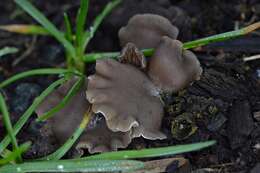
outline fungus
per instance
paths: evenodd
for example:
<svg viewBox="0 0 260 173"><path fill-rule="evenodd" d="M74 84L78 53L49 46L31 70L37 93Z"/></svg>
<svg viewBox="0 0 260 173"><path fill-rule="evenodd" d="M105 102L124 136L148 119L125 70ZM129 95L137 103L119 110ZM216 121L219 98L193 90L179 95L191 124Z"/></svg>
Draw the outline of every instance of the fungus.
<svg viewBox="0 0 260 173"><path fill-rule="evenodd" d="M131 131L132 138L142 136L148 139L163 139L167 137L160 131L161 122L163 115L163 105L160 99L159 94L153 83L149 79L142 71L130 64L123 64L112 59L105 59L96 61L96 74L89 76L88 88L86 92L88 101L93 104L92 108L95 113L102 113L106 120L109 129L115 132L121 131L122 132L126 132Z"/></svg>
<svg viewBox="0 0 260 173"><path fill-rule="evenodd" d="M118 148L124 148L131 142L130 132L126 133L119 132L115 133L108 129L106 123L104 123L104 119L97 118L96 116L91 116L93 117L88 125L86 129L81 136L76 147L77 149L88 148L90 153L99 152L103 152L111 150L115 150ZM54 115L54 116L47 120L47 124L50 128L51 132L55 137L58 143L62 144L70 137L81 122L83 118L84 112L89 109L90 103L86 99L85 92L86 88L86 84L85 84L76 95L72 97L68 104L61 110ZM76 78L73 78L61 86L48 96L42 104L37 108L36 112L39 116L48 111L62 100L76 81Z"/></svg>
<svg viewBox="0 0 260 173"><path fill-rule="evenodd" d="M156 48L154 53L150 60L148 67L148 74L150 78L151 78L153 82L160 90L172 92L176 92L182 89L195 80L199 80L202 73L202 69L199 62L196 57L191 51L187 50L183 50L182 45L183 45L180 41L172 39L166 36L164 36Z"/></svg>
<svg viewBox="0 0 260 173"><path fill-rule="evenodd" d="M119 148L126 148L131 141L130 131L123 133L125 132L113 132L107 127L106 122L103 116L95 116L95 117L87 128L85 133L81 136L80 140L76 147L79 151L85 148L88 148L90 154L91 153L104 152L111 151L115 151ZM91 127L91 124L95 125Z"/></svg>
<svg viewBox="0 0 260 173"><path fill-rule="evenodd" d="M121 46L124 47L127 43L131 42L135 44L139 49L150 48L155 48L159 43L162 36L167 36L173 39L176 39L178 34L178 29L174 26L171 23L168 19L159 15L151 14L140 14L133 16L129 21L127 25L127 26L121 28L118 34L119 36Z"/></svg>
<svg viewBox="0 0 260 173"><path fill-rule="evenodd" d="M143 70L147 67L147 62L145 58L145 57L142 52L138 50L138 48L134 45L136 44L131 43L127 43L125 47L123 49L120 56L118 58L119 62L133 65Z"/></svg>

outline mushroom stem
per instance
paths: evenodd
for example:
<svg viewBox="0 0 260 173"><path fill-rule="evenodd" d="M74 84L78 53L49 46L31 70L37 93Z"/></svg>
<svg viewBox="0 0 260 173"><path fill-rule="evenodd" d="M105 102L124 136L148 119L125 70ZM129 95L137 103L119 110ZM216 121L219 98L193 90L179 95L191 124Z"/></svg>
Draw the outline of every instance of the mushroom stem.
<svg viewBox="0 0 260 173"><path fill-rule="evenodd" d="M227 32L211 36L193 41L187 42L183 44L183 48L185 49L189 49L207 45L211 43L219 42L235 38L245 35L246 35L258 29L260 29L260 22L258 22L238 30ZM94 53L88 54L83 57L83 59L86 63L90 63L96 61L97 59L108 58L116 58L121 54L118 52L107 52L105 53ZM150 56L154 53L154 49L150 48L152 49L146 49L142 50L143 54L146 56Z"/></svg>

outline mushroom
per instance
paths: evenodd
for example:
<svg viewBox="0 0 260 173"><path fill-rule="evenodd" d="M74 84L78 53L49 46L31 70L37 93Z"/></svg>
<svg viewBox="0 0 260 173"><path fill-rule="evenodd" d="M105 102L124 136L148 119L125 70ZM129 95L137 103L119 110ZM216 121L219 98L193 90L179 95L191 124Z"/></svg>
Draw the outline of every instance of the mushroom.
<svg viewBox="0 0 260 173"><path fill-rule="evenodd" d="M184 88L189 84L195 80L199 80L202 73L202 69L198 60L192 52L188 50L183 50L183 45L180 41L171 39L165 35L161 40L159 44L155 49L154 53L150 60L148 67L148 74L151 79L156 86L161 90L171 92L176 92Z"/></svg>
<svg viewBox="0 0 260 173"><path fill-rule="evenodd" d="M155 48L158 44L159 43L162 36L167 36L173 39L176 39L178 34L178 29L174 26L171 23L168 19L159 15L151 14L140 14L133 16L129 21L127 25L127 26L121 28L118 34L119 36L121 46L124 47L128 42L132 42L133 43L140 49L149 48Z"/></svg>
<svg viewBox="0 0 260 173"><path fill-rule="evenodd" d="M138 50L138 48L134 45L136 44L131 43L127 43L125 47L123 49L120 56L118 58L119 62L133 65L143 70L147 67L147 62L145 58L145 57L142 52Z"/></svg>
<svg viewBox="0 0 260 173"><path fill-rule="evenodd" d="M148 139L163 139L167 137L160 131L162 116L163 118L163 105L160 99L158 91L154 85L142 71L130 64L123 64L112 59L103 59L96 62L96 74L89 76L88 88L86 92L87 98L92 105L92 110L96 113L102 113L106 120L109 129L115 132L121 131L122 132L126 132L131 131L132 138L142 136Z"/></svg>
<svg viewBox="0 0 260 173"><path fill-rule="evenodd" d="M104 152L111 151L115 151L119 148L126 148L129 144L131 141L131 133L130 131L123 133L125 132L113 132L107 127L106 122L103 116L95 116L95 117L89 125L94 124L94 126L90 127L88 126L85 133L81 136L80 140L76 147L79 151L85 148L88 148L90 154L91 153Z"/></svg>
<svg viewBox="0 0 260 173"><path fill-rule="evenodd" d="M81 136L76 147L77 149L88 148L90 153L99 152L103 152L111 150L115 150L118 148L125 148L131 142L130 132L126 133L119 132L115 133L108 129L106 123L104 123L104 119L97 118L96 116L91 116L93 117L86 129ZM61 110L54 115L54 116L47 120L47 123L50 127L53 134L58 142L58 143L63 144L73 133L82 121L84 113L89 109L90 103L86 99L85 91L86 89L86 84L85 84L76 95L72 97L68 104ZM39 116L48 111L62 100L69 90L77 80L75 77L71 79L57 89L45 99L43 103L37 108L36 112Z"/></svg>

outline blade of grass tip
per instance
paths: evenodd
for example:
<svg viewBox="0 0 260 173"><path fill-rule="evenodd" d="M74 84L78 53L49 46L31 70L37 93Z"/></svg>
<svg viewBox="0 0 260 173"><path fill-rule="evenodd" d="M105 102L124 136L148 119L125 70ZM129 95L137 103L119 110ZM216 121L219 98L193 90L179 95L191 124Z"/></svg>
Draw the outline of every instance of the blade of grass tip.
<svg viewBox="0 0 260 173"><path fill-rule="evenodd" d="M193 41L189 42L188 42L183 45L184 49L189 49L198 47L210 44L211 43L223 41L239 37L250 33L260 28L260 22L258 22L244 28L237 30L224 33L216 35L215 35L208 37Z"/></svg>
<svg viewBox="0 0 260 173"><path fill-rule="evenodd" d="M19 50L17 48L13 47L5 47L1 49L0 50L0 58L4 56L4 55L17 53Z"/></svg>
<svg viewBox="0 0 260 173"><path fill-rule="evenodd" d="M73 71L65 69L51 68L45 68L41 69L37 69L23 72L15 75L0 83L0 88L3 88L20 79L22 79L30 76L41 75L59 74L74 73Z"/></svg>
<svg viewBox="0 0 260 173"><path fill-rule="evenodd" d="M0 92L0 109L2 113L3 119L3 123L5 127L9 137L11 140L13 151L18 149L19 148L18 145L15 135L12 125L10 118L10 113L9 115L8 109L6 103L2 94ZM22 158L21 155L18 155L18 161L22 162Z"/></svg>
<svg viewBox="0 0 260 173"><path fill-rule="evenodd" d="M70 22L68 14L65 12L64 15L64 21L66 30L65 35L65 36L68 41L72 43L73 39L72 29L71 22Z"/></svg>
<svg viewBox="0 0 260 173"><path fill-rule="evenodd" d="M67 105L67 104L74 95L78 92L81 87L83 83L85 78L83 77L81 77L71 88L68 93L62 100L59 104L47 112L42 115L39 116L36 121L44 121L50 118L56 113L62 109L63 107Z"/></svg>
<svg viewBox="0 0 260 173"><path fill-rule="evenodd" d="M47 36L45 35L50 35L50 33L44 28L40 26L36 25L19 24L14 24L10 25L2 25L0 26L0 30L2 30L6 31L20 34L24 34L29 35L27 34L38 35L42 35Z"/></svg>
<svg viewBox="0 0 260 173"><path fill-rule="evenodd" d="M25 112L16 123L14 126L14 135L17 135L18 133L30 117L41 102L53 91L60 85L66 82L67 79L65 78L61 78L53 83L49 86L35 99L34 100L32 104ZM9 136L5 136L5 138L1 141L0 146L0 154L2 153L4 149L8 146L10 142L10 138Z"/></svg>
<svg viewBox="0 0 260 173"><path fill-rule="evenodd" d="M89 42L94 36L97 30L104 19L115 7L121 3L121 0L113 0L113 1L108 3L104 9L95 19L92 27L90 27L90 31L86 31L84 34L83 41L83 50L84 52Z"/></svg>
<svg viewBox="0 0 260 173"><path fill-rule="evenodd" d="M76 37L77 45L80 49L81 47L83 34L86 22L87 15L89 6L89 0L81 0L80 3L80 7L78 11L78 13L76 19Z"/></svg>
<svg viewBox="0 0 260 173"><path fill-rule="evenodd" d="M11 162L12 164L20 155L21 157L21 154L25 152L30 148L31 144L31 142L27 142L19 146L19 148L8 154L7 154L6 158L2 159L0 159L0 165L4 165Z"/></svg>
<svg viewBox="0 0 260 173"><path fill-rule="evenodd" d="M144 167L144 163L140 161L124 160L118 160L110 161L106 160L86 161L79 161L65 160L62 160L58 161L47 161L33 162L29 162L21 164L11 165L7 165L0 168L0 172L7 173L11 173L32 172L119 172L134 171L138 169L140 169Z"/></svg>
<svg viewBox="0 0 260 173"><path fill-rule="evenodd" d="M76 57L76 53L75 49L72 44L68 41L67 41L62 32L57 29L41 12L37 9L27 0L15 0L16 4L17 4L24 10L29 14L38 22L50 33L60 42L71 55L71 56L75 58Z"/></svg>
<svg viewBox="0 0 260 173"><path fill-rule="evenodd" d="M65 11L64 16L64 21L66 30L65 33L65 37L69 42L73 44L73 35L71 23L69 17L67 13ZM66 64L68 69L73 69L73 56L72 58L70 54L66 49L65 53L66 51L65 56L66 54Z"/></svg>
<svg viewBox="0 0 260 173"><path fill-rule="evenodd" d="M92 111L90 106L89 108L85 113L82 121L79 126L79 128L77 128L73 134L65 143L65 144L52 154L43 158L39 159L40 160L58 160L63 157L66 153L73 145L80 136L84 131L86 127L90 120Z"/></svg>
<svg viewBox="0 0 260 173"><path fill-rule="evenodd" d="M121 159L134 159L139 158L156 157L163 156L174 155L189 152L199 150L213 145L217 142L213 141L206 141L208 142L203 142L191 144L179 145L167 147L156 148L137 150L121 151L104 153L90 156L82 158L80 159L93 160L97 160L101 159L106 160L111 160L116 159L114 160Z"/></svg>
<svg viewBox="0 0 260 173"><path fill-rule="evenodd" d="M183 44L183 48L185 49L189 49L207 45L211 43L224 41L227 40L236 38L250 33L260 28L260 22L258 22L244 28L237 30L219 34L204 38L193 41L187 42ZM88 63L96 61L98 59L105 58L103 57L116 58L119 54L119 52L109 52L107 53L96 53L88 54L84 56L83 60ZM142 51L146 57L148 57L152 55L154 51L153 47L149 49L146 49L142 50Z"/></svg>

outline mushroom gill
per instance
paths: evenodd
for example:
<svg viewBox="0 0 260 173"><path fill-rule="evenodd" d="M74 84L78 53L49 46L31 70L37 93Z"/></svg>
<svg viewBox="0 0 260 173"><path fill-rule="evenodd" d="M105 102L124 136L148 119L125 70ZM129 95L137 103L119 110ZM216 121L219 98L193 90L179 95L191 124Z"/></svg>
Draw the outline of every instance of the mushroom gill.
<svg viewBox="0 0 260 173"><path fill-rule="evenodd" d="M148 139L163 139L167 137L160 131L161 124L161 120L163 116L163 105L160 99L159 94L153 83L149 79L142 71L130 64L123 64L112 59L105 59L96 61L96 74L89 76L88 88L86 93L88 101L93 104L92 108L95 113L102 113L106 120L108 126L112 131L117 132L119 131L124 132L132 131L132 137L137 137L142 136Z"/></svg>
<svg viewBox="0 0 260 173"><path fill-rule="evenodd" d="M197 58L191 51L182 49L183 44L180 41L172 39L166 36L164 36L156 48L154 53L150 60L148 67L148 74L151 79L156 86L161 90L171 92L176 92L184 88L195 80L199 80L202 73L202 69L199 62Z"/></svg>
<svg viewBox="0 0 260 173"><path fill-rule="evenodd" d="M78 93L72 97L68 104L61 110L54 115L54 116L47 120L47 124L51 129L51 133L55 136L56 140L59 144L63 144L73 133L79 125L83 118L84 113L89 109L90 103L86 99L85 90L86 92L86 84L84 84ZM129 133L115 133L108 129L106 123L101 119L97 119L97 116L93 116L89 124L86 129L83 133L78 141L76 148L80 149L84 148L88 148L90 153L99 152L103 152L111 150L115 150L118 148L124 148L131 142L131 138ZM55 106L62 100L69 90L78 79L74 78L69 80L64 84L58 88L44 100L44 102L37 108L36 112L39 116L48 111Z"/></svg>
<svg viewBox="0 0 260 173"><path fill-rule="evenodd" d="M127 26L121 28L118 34L121 46L124 47L127 43L131 42L135 44L139 49L151 48L155 48L158 44L159 43L162 36L167 36L173 39L176 39L178 34L178 29L174 26L171 23L168 19L162 16L154 14L140 14L133 16L129 21L127 25Z"/></svg>
<svg viewBox="0 0 260 173"><path fill-rule="evenodd" d="M139 51L135 44L128 42L126 45L123 49L120 56L118 58L119 62L127 64L130 64L143 70L147 67L147 62L145 58L145 57L141 51Z"/></svg>

